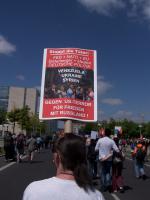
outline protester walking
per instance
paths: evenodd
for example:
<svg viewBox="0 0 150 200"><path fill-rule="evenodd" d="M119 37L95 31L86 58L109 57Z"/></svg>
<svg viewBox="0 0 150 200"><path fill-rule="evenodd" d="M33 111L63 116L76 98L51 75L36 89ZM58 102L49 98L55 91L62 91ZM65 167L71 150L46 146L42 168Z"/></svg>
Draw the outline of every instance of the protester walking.
<svg viewBox="0 0 150 200"><path fill-rule="evenodd" d="M40 153L42 142L42 140L40 136L36 138L37 148L38 153Z"/></svg>
<svg viewBox="0 0 150 200"><path fill-rule="evenodd" d="M10 132L6 132L4 138L4 144L5 158L6 162L10 161L11 160L16 160L16 156L15 149L14 141Z"/></svg>
<svg viewBox="0 0 150 200"><path fill-rule="evenodd" d="M144 147L140 141L139 141L134 150L132 154L133 159L134 163L135 174L136 178L143 178L145 180L146 177L144 167L144 161L146 153L145 150L145 145Z"/></svg>
<svg viewBox="0 0 150 200"><path fill-rule="evenodd" d="M18 163L22 162L22 158L24 153L25 141L24 135L20 133L17 137L16 139L16 143L17 157L17 161Z"/></svg>
<svg viewBox="0 0 150 200"><path fill-rule="evenodd" d="M119 152L119 150L117 146L114 141L110 138L109 138L111 134L111 130L109 129L105 129L105 135L104 137L99 139L96 145L95 150L95 151L99 151L99 157L101 168L101 190L103 191L107 191L107 190L111 191L112 190L111 181L111 177L112 159L113 151L118 152Z"/></svg>
<svg viewBox="0 0 150 200"><path fill-rule="evenodd" d="M27 140L28 152L29 160L31 164L32 162L34 157L34 153L37 148L36 138L33 134L31 138Z"/></svg>
<svg viewBox="0 0 150 200"><path fill-rule="evenodd" d="M119 149L119 152L115 152L113 153L112 172L112 191L115 192L120 191L122 194L124 191L124 183L122 173L123 168L123 164L124 158L125 158L122 150L123 150L122 146L121 146L119 141L120 141L118 137L116 137L118 136L114 137L114 140Z"/></svg>
<svg viewBox="0 0 150 200"><path fill-rule="evenodd" d="M57 169L56 177L54 177L39 181L36 181L30 184L26 189L23 196L23 200L51 200L49 199L58 200L96 200L104 200L104 198L100 192L93 187L92 181L88 173L85 143L81 137L76 135L70 134L66 134L65 136L60 138L57 142L55 147L54 160L55 165Z"/></svg>
<svg viewBox="0 0 150 200"><path fill-rule="evenodd" d="M89 172L92 178L96 178L97 174L97 152L95 150L96 143L94 139L91 139L89 146L87 146L87 158L88 162Z"/></svg>

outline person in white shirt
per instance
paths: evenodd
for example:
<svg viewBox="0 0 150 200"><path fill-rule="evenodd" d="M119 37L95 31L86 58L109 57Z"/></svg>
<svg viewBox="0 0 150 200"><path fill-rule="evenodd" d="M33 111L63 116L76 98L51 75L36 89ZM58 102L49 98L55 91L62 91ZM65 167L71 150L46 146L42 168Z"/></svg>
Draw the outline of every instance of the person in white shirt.
<svg viewBox="0 0 150 200"><path fill-rule="evenodd" d="M93 186L92 181L88 173L85 143L81 137L70 133L61 138L57 141L54 156L54 162L56 166L57 170L56 176L51 178L39 181L34 182L29 185L24 192L23 196L23 200L80 200L104 200L103 195L97 190Z"/></svg>
<svg viewBox="0 0 150 200"><path fill-rule="evenodd" d="M101 165L101 190L103 191L107 191L107 190L111 191L111 175L112 159L113 151L119 152L119 150L117 146L114 141L110 138L109 137L111 134L111 130L109 129L105 129L105 133L104 137L100 138L97 143L95 149L95 151L99 151L99 158Z"/></svg>

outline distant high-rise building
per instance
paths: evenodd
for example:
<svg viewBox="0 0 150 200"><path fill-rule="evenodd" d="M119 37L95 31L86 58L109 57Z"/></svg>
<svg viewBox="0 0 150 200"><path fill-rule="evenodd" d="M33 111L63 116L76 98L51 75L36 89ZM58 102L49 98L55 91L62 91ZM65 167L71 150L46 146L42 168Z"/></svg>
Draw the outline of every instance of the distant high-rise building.
<svg viewBox="0 0 150 200"><path fill-rule="evenodd" d="M7 111L8 105L9 91L9 87L5 86L0 86L0 109L2 109L6 111Z"/></svg>
<svg viewBox="0 0 150 200"><path fill-rule="evenodd" d="M9 112L17 108L19 108L20 109L24 107L25 103L25 88L15 87L10 87L9 90L9 95L8 108L8 112Z"/></svg>
<svg viewBox="0 0 150 200"><path fill-rule="evenodd" d="M25 91L25 105L27 105L30 109L30 110L33 114L37 113L39 109L38 108L38 100L39 94L37 90L38 89L32 88L27 88Z"/></svg>
<svg viewBox="0 0 150 200"><path fill-rule="evenodd" d="M0 108L5 110L9 112L15 109L15 108L19 108L20 109L27 105L30 109L30 111L34 114L36 114L38 110L38 101L39 93L37 89L33 88L28 88L16 87L12 87L0 86Z"/></svg>

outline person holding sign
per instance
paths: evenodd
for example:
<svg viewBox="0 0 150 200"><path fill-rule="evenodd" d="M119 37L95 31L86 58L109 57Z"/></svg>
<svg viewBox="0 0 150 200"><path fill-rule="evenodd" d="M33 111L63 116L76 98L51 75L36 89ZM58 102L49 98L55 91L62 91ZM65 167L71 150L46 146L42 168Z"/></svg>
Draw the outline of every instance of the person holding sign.
<svg viewBox="0 0 150 200"><path fill-rule="evenodd" d="M55 147L54 160L57 170L56 176L51 178L31 183L26 189L23 196L23 200L51 200L49 199L58 200L96 200L104 200L103 195L97 190L93 187L91 178L89 176L87 167L86 154L86 149L84 140L79 136L70 133L65 135L65 136L60 138L57 142Z"/></svg>

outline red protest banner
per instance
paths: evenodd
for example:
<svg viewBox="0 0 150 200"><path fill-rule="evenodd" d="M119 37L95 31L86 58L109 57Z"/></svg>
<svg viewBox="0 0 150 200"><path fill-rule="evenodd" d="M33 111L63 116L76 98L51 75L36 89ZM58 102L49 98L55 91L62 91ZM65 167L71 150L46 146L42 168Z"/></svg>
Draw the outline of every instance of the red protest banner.
<svg viewBox="0 0 150 200"><path fill-rule="evenodd" d="M63 48L51 49L44 49L44 56L42 78L41 90L40 113L40 119L72 119L84 121L97 121L97 78L96 55L96 51L92 50L81 49L75 48Z"/></svg>

